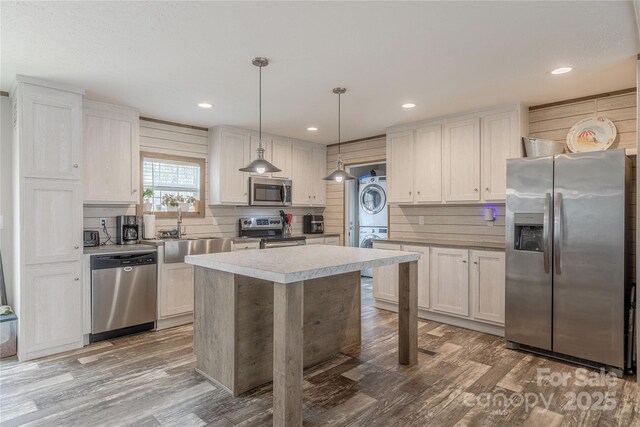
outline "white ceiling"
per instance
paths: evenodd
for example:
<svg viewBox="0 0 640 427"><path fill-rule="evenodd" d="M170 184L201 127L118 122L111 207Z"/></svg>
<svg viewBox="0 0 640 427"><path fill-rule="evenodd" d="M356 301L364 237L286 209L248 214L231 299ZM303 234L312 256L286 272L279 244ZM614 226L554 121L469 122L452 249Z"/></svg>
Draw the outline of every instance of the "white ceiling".
<svg viewBox="0 0 640 427"><path fill-rule="evenodd" d="M266 56L272 63L263 70L263 129L267 132L326 143L336 143L337 96L330 92L335 85L349 89L343 97L343 141L380 134L389 126L472 109L515 102L533 105L635 86L635 56L640 50L633 6L631 1L569 2L106 2L1 2L1 89L7 92L16 73L85 87L88 97L138 108L143 116L207 127L222 123L257 129L258 69L250 64L254 56ZM564 65L574 66L574 72L560 76L550 76L549 70ZM209 111L195 106L204 100L215 104ZM413 101L418 107L406 111L399 105ZM316 125L320 130L312 134L305 129Z"/></svg>

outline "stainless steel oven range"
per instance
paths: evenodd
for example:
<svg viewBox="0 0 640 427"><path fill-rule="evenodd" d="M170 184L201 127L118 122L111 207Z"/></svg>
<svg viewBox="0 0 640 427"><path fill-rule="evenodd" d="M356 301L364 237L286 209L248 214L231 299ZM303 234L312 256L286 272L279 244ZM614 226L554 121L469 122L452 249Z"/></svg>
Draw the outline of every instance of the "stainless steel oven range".
<svg viewBox="0 0 640 427"><path fill-rule="evenodd" d="M255 238L260 238L260 249L266 249L280 247L306 245L306 237L302 236L290 237L286 237L283 233L282 221L281 217L254 217L252 218L242 218L239 220L240 224L240 237Z"/></svg>

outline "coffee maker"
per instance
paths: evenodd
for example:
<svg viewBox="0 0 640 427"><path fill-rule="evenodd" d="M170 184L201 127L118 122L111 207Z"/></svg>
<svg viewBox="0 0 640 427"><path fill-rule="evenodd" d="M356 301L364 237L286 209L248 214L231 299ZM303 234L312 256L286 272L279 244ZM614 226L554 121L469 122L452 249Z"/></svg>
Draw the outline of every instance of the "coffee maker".
<svg viewBox="0 0 640 427"><path fill-rule="evenodd" d="M140 230L140 226L141 222L137 216L129 215L117 216L116 243L121 245L136 244L139 242Z"/></svg>
<svg viewBox="0 0 640 427"><path fill-rule="evenodd" d="M322 215L318 215L306 214L303 218L303 233L308 234L320 234L324 232L324 219Z"/></svg>

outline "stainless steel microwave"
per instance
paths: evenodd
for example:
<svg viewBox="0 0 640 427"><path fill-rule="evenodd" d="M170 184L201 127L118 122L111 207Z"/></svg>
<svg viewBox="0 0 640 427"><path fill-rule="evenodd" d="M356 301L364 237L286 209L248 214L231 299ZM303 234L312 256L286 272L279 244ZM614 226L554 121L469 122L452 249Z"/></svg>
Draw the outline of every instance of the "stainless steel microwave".
<svg viewBox="0 0 640 427"><path fill-rule="evenodd" d="M250 191L249 192L249 204L253 206L291 206L292 180L257 177L250 177L249 182Z"/></svg>

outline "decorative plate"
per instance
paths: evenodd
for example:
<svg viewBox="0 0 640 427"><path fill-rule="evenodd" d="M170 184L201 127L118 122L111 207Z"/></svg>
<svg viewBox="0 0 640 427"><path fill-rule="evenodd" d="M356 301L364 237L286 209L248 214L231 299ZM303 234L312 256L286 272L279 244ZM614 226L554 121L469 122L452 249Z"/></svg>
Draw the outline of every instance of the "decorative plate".
<svg viewBox="0 0 640 427"><path fill-rule="evenodd" d="M616 138L617 132L615 125L609 119L602 117L590 118L581 120L574 125L568 133L566 139L567 147L573 152L580 152L601 151L605 150L611 146Z"/></svg>

